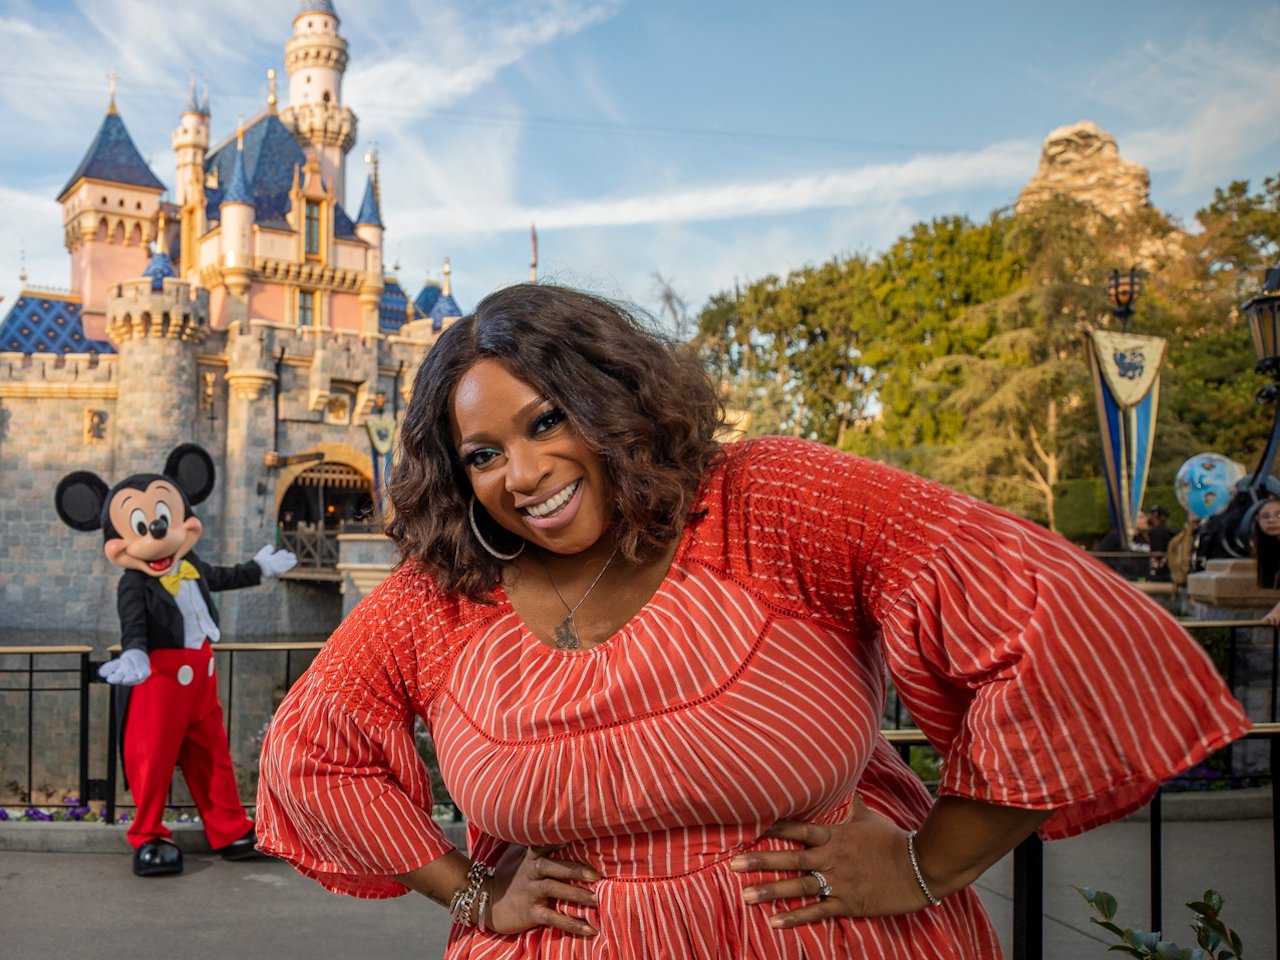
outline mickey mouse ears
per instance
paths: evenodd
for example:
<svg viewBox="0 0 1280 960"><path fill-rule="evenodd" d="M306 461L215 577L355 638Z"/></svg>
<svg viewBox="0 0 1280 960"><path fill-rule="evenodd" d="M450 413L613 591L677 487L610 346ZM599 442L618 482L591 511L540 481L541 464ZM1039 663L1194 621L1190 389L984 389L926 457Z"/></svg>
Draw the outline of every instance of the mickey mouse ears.
<svg viewBox="0 0 1280 960"><path fill-rule="evenodd" d="M74 530L91 531L103 527L102 510L111 492L106 483L94 473L86 471L75 471L60 480L55 492L55 507L60 519ZM189 504L194 505L204 501L212 491L215 479L215 470L211 456L200 445L185 443L175 448L166 459L163 475L173 480L185 495ZM147 474L129 478L133 480L156 475Z"/></svg>
<svg viewBox="0 0 1280 960"><path fill-rule="evenodd" d="M170 454L165 465L164 474L176 481L186 494L190 503L194 505L204 501L213 490L215 479L215 470L211 456L201 447L192 443L184 443L175 448Z"/></svg>
<svg viewBox="0 0 1280 960"><path fill-rule="evenodd" d="M97 475L86 471L76 471L63 478L56 487L55 506L60 519L75 530L92 531L101 527L101 511L108 492L108 487Z"/></svg>

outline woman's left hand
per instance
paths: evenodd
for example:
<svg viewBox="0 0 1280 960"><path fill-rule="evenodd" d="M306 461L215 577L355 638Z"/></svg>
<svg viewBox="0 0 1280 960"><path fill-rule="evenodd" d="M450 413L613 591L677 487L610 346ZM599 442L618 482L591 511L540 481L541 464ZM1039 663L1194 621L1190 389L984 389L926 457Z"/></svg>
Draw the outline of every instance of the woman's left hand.
<svg viewBox="0 0 1280 960"><path fill-rule="evenodd" d="M753 850L734 857L729 866L737 872L770 871L795 873L790 877L746 887L742 896L747 903L763 904L781 900L821 896L822 881L814 872L820 873L830 887L830 894L797 909L778 912L769 919L772 927L789 928L837 916L864 917L909 913L929 905L914 875L908 852L906 832L887 818L870 810L855 796L848 818L841 823L822 825L786 820L776 822L763 836L799 842L805 849L779 850Z"/></svg>

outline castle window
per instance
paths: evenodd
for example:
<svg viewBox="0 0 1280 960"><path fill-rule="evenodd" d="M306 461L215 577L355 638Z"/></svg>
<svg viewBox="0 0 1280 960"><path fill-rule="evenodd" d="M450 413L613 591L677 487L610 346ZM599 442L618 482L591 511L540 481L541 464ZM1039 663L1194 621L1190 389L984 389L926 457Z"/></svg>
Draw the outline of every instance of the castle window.
<svg viewBox="0 0 1280 960"><path fill-rule="evenodd" d="M318 203L313 201L307 201L305 205L305 253L309 255L318 254L320 250L320 207Z"/></svg>
<svg viewBox="0 0 1280 960"><path fill-rule="evenodd" d="M313 291L301 290L298 297L297 327L311 327L314 323L314 299L315 295Z"/></svg>

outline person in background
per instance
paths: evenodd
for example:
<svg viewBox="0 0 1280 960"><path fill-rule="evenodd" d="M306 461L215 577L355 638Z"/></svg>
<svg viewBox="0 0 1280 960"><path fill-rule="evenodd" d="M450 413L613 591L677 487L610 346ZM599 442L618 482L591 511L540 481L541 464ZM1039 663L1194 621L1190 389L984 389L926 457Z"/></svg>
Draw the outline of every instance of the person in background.
<svg viewBox="0 0 1280 960"><path fill-rule="evenodd" d="M1148 548L1154 554L1149 560L1148 580L1167 582L1171 579L1168 560L1169 545L1176 533L1167 525L1168 511L1161 506L1155 505L1144 512L1147 520L1145 537Z"/></svg>
<svg viewBox="0 0 1280 960"><path fill-rule="evenodd" d="M1257 585L1263 589L1280 589L1280 499L1270 497L1261 504L1255 516L1255 555L1257 566ZM1280 626L1280 602L1277 602L1262 619L1273 626Z"/></svg>
<svg viewBox="0 0 1280 960"><path fill-rule="evenodd" d="M1146 512L1140 512L1135 519L1135 536L1126 551L1119 530L1115 525L1098 541L1094 548L1094 552L1136 554L1149 552L1151 548L1146 536L1150 522ZM1136 558L1128 556L1101 557L1103 563L1129 580L1138 580L1148 575L1152 558Z"/></svg>
<svg viewBox="0 0 1280 960"><path fill-rule="evenodd" d="M797 438L768 437L718 444L722 412L715 387L686 347L658 336L617 303L541 283L498 290L442 334L417 371L396 458L390 531L405 559L346 619L280 706L265 741L257 806L260 845L333 891L373 898L418 891L453 914L447 958L727 957L998 958L1000 946L972 884L1028 834L1065 838L1144 806L1162 782L1250 729L1201 647L1165 612L1105 567L1045 528L919 477ZM943 762L936 800L879 732L887 674ZM431 786L413 740L413 718L425 719L448 790L468 820L468 850L456 850L433 820Z"/></svg>

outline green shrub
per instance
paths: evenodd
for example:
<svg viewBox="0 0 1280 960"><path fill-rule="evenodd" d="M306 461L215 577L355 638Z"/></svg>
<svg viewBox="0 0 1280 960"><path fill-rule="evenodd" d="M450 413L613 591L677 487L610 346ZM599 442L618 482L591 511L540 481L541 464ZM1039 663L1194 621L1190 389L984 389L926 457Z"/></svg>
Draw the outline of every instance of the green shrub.
<svg viewBox="0 0 1280 960"><path fill-rule="evenodd" d="M1194 915L1189 925L1197 937L1199 948L1183 948L1172 942L1163 940L1160 931L1151 932L1130 928L1121 928L1114 920L1118 907L1117 901L1109 893L1089 887L1073 887L1091 907L1096 915L1091 922L1102 927L1117 937L1121 943L1110 947L1109 951L1121 952L1142 960L1244 960L1240 937L1222 922L1219 915L1224 901L1216 890L1207 890L1201 900L1186 904Z"/></svg>

